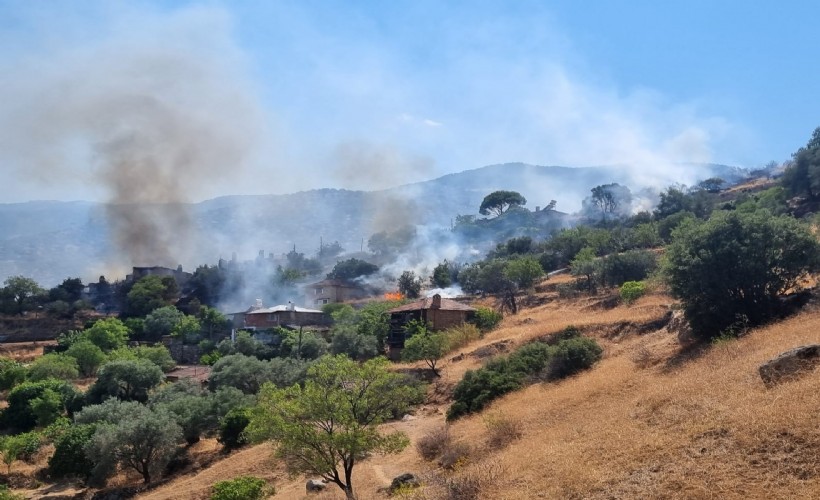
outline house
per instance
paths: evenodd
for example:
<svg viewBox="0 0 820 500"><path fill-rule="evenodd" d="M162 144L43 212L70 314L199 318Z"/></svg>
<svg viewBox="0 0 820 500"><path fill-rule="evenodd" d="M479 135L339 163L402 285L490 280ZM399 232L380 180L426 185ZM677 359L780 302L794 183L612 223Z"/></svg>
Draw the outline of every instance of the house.
<svg viewBox="0 0 820 500"><path fill-rule="evenodd" d="M180 288L187 283L193 275L190 273L184 271L181 265L174 269L159 266L143 267L132 267L132 273L126 276L126 282L135 282L146 276L155 276L164 277L168 276L173 277L177 284Z"/></svg>
<svg viewBox="0 0 820 500"><path fill-rule="evenodd" d="M390 328L387 339L387 345L389 349L389 355L391 359L398 359L405 343L405 327L410 321L415 320L424 322L430 330L437 331L460 325L472 319L476 312L475 308L451 299L443 298L438 294L389 310L390 318Z"/></svg>
<svg viewBox="0 0 820 500"><path fill-rule="evenodd" d="M305 304L309 306L316 307L331 303L338 303L361 299L366 297L370 294L363 287L346 281L335 279L328 279L305 286Z"/></svg>
<svg viewBox="0 0 820 500"><path fill-rule="evenodd" d="M268 308L261 307L261 301L257 300L256 304L244 312L233 314L233 327L237 329L248 329L263 330L278 327L285 327L296 328L304 326L328 326L332 320L320 310L301 308L290 302L286 305L279 305Z"/></svg>

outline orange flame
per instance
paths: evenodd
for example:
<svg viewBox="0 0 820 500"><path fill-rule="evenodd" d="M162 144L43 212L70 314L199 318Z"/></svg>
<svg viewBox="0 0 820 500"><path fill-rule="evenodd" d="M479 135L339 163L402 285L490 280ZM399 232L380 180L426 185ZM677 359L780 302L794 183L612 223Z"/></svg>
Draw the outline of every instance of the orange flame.
<svg viewBox="0 0 820 500"><path fill-rule="evenodd" d="M389 292L384 294L385 301L386 300L393 301L402 300L404 297L402 293L398 292Z"/></svg>

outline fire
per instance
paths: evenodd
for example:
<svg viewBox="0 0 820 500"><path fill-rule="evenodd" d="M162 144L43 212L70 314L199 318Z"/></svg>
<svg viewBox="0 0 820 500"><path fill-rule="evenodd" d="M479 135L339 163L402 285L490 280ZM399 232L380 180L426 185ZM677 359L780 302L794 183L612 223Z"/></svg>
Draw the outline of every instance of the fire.
<svg viewBox="0 0 820 500"><path fill-rule="evenodd" d="M386 300L394 301L401 300L404 298L403 294L400 292L389 292L384 294L385 301Z"/></svg>

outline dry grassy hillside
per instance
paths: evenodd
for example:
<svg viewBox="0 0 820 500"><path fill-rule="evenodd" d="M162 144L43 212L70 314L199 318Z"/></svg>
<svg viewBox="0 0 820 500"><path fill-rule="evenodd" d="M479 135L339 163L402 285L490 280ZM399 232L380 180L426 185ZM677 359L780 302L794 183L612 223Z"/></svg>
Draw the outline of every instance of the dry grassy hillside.
<svg viewBox="0 0 820 500"><path fill-rule="evenodd" d="M430 401L416 412L414 419L390 425L406 431L414 443L443 427L447 393L467 369L479 367L485 355L504 350L572 324L604 345L605 357L594 369L558 383L538 384L498 400L481 414L462 419L449 426L450 453L462 456L451 470L439 467L435 461L424 461L413 445L397 456L373 458L359 465L353 478L361 500L387 497L377 489L387 485L394 476L409 471L422 475L426 486L404 498L432 499L445 498L522 499L542 498L820 498L820 377L816 372L801 379L766 390L757 373L757 365L794 346L820 342L820 309L813 306L781 323L751 331L746 337L701 349L681 350L675 335L654 325L665 316L672 299L659 293L645 297L628 308L606 298L559 300L549 291L532 301L540 304L505 319L501 327L477 343L449 356L443 364L443 376L431 389ZM206 498L212 482L243 473L266 471L278 489L275 498L304 498L304 478L290 479L268 462L270 449L264 445L239 452L205 470L171 482L139 497L145 499ZM314 498L327 499L343 498L341 491L332 489ZM493 442L498 438L513 437L511 444ZM488 422L506 422L507 427L491 426Z"/></svg>

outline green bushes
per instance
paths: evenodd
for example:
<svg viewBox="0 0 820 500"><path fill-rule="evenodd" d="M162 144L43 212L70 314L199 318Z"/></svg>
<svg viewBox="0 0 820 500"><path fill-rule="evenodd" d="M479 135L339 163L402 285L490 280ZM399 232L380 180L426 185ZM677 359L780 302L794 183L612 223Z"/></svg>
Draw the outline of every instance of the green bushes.
<svg viewBox="0 0 820 500"><path fill-rule="evenodd" d="M76 424L68 427L55 441L55 450L48 462L49 473L55 477L62 477L68 475L76 475L80 477L87 477L94 466L93 462L89 459L85 452L85 448L89 444L96 429L94 424Z"/></svg>
<svg viewBox="0 0 820 500"><path fill-rule="evenodd" d="M646 287L644 283L640 281L628 281L623 283L620 288L620 296L622 301L627 304L631 304L646 293Z"/></svg>
<svg viewBox="0 0 820 500"><path fill-rule="evenodd" d="M220 427L220 432L218 440L225 448L230 449L239 448L248 442L243 432L250 422L250 409L245 407L236 407L229 411L222 420Z"/></svg>
<svg viewBox="0 0 820 500"><path fill-rule="evenodd" d="M265 481L263 479L251 476L241 476L231 480L220 481L214 484L211 500L260 500L274 493L273 488L268 488Z"/></svg>
<svg viewBox="0 0 820 500"><path fill-rule="evenodd" d="M473 319L473 323L483 332L487 332L495 328L503 318L502 314L489 307L483 307L479 306Z"/></svg>
<svg viewBox="0 0 820 500"><path fill-rule="evenodd" d="M466 414L479 411L496 398L520 388L527 382L539 376L545 376L550 379L563 378L590 367L601 358L602 350L594 340L577 336L577 329L568 329L558 334L560 339L554 346L543 342L534 342L523 346L509 356L496 358L483 367L475 371L468 371L456 387L454 393L454 402L447 413L447 421L452 420Z"/></svg>
<svg viewBox="0 0 820 500"><path fill-rule="evenodd" d="M23 432L33 429L40 419L44 418L45 405L41 407L31 403L37 400L51 400L54 392L59 398L58 408L52 408L53 418L45 418L52 421L61 415L65 410L70 409L78 395L77 391L68 382L51 379L36 382L25 382L16 386L8 395L8 407L3 411L0 423L3 427L10 428Z"/></svg>
<svg viewBox="0 0 820 500"><path fill-rule="evenodd" d="M263 479L250 476L241 476L231 480L221 481L214 484L213 489L212 500L258 500L273 494L273 488L268 488L265 481Z"/></svg>

